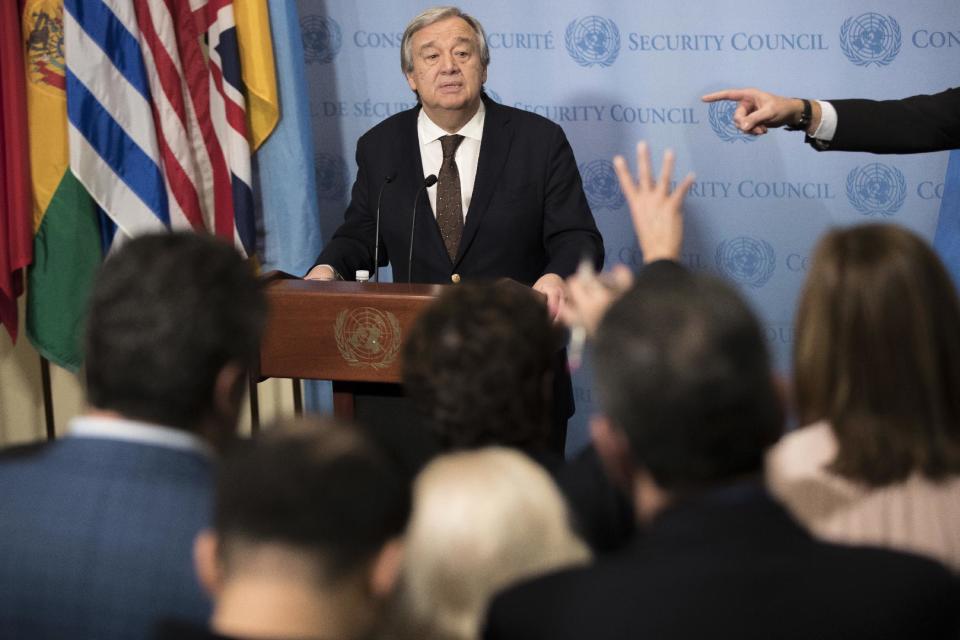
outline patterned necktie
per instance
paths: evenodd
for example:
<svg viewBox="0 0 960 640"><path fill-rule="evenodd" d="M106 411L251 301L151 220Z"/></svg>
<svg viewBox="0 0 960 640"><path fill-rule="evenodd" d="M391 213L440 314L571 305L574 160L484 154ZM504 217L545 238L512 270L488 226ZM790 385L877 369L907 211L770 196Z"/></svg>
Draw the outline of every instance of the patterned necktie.
<svg viewBox="0 0 960 640"><path fill-rule="evenodd" d="M464 137L460 135L447 135L440 138L443 156L443 161L439 172L436 203L437 222L442 235L445 246L451 261L455 259L463 230L463 215L459 171L454 157L457 149Z"/></svg>

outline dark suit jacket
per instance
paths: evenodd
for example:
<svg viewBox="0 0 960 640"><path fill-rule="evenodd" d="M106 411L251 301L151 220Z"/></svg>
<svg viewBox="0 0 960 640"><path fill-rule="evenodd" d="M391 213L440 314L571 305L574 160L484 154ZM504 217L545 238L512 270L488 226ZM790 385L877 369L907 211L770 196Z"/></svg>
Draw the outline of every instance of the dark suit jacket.
<svg viewBox="0 0 960 640"><path fill-rule="evenodd" d="M0 638L131 640L151 637L153 624L162 617L180 617L205 625L211 606L195 577L192 562L192 541L199 529L208 526L212 507L212 463L201 454L150 445L95 438L68 437L51 444L7 451L0 460Z"/></svg>
<svg viewBox="0 0 960 640"><path fill-rule="evenodd" d="M574 272L582 256L592 257L598 270L603 264L603 244L587 202L572 150L561 127L540 116L485 100L486 111L483 134L473 194L457 256L451 264L425 192L419 199L415 232L412 282L450 283L452 274L459 274L463 280L508 277L531 286L542 274L550 272L566 277ZM406 281L411 218L414 200L424 180L417 130L419 107L392 116L365 133L358 141L356 156L358 171L344 222L317 259L317 264L328 264L349 280L357 269L372 269L377 197L386 177L395 173L397 177L384 188L381 210L381 264L392 263L395 282Z"/></svg>
<svg viewBox="0 0 960 640"><path fill-rule="evenodd" d="M863 151L878 153L895 153L899 154L928 152L960 148L960 88L953 88L934 95L919 95L897 100L878 101L858 99L842 100L829 100L836 110L838 117L838 126L833 140L827 143L815 142L808 138L815 148L822 150Z"/></svg>
<svg viewBox="0 0 960 640"><path fill-rule="evenodd" d="M641 639L832 640L925 638L956 638L960 616L958 584L946 568L926 559L883 550L837 546L815 541L756 485L742 485L717 491L664 512L632 546L617 554L600 559L596 566L559 572L513 588L497 597L491 607L485 637L489 640L518 639Z"/></svg>

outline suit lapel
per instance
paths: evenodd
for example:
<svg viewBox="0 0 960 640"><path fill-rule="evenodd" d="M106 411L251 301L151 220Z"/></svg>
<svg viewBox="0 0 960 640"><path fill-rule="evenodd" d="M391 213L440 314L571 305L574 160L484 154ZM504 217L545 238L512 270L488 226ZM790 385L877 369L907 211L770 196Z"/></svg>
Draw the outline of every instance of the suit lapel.
<svg viewBox="0 0 960 640"><path fill-rule="evenodd" d="M460 263L478 231L482 218L488 207L506 162L512 142L513 133L508 112L492 101L484 98L486 111L476 177L470 206L468 210L463 233L454 264L454 269Z"/></svg>

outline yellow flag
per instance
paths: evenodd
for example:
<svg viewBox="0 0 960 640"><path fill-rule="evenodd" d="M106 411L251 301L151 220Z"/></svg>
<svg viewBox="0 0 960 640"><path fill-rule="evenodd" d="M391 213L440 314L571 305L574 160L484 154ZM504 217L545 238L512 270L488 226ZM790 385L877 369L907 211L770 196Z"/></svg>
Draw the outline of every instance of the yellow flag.
<svg viewBox="0 0 960 640"><path fill-rule="evenodd" d="M275 66L267 0L234 0L234 15L237 28L242 76L247 92L247 111L249 140L253 150L257 150L274 129L279 119L279 103L275 71Z"/></svg>
<svg viewBox="0 0 960 640"><path fill-rule="evenodd" d="M67 138L67 130L65 62L63 52L63 13L62 0L29 0L24 6L22 29L24 35L31 170L34 198L34 230L38 230L43 217L69 165Z"/></svg>

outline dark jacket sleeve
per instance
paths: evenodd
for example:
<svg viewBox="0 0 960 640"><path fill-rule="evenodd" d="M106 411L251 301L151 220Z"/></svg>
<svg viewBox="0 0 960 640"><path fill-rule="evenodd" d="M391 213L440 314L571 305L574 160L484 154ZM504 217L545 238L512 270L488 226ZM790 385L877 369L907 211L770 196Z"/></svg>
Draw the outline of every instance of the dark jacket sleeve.
<svg viewBox="0 0 960 640"><path fill-rule="evenodd" d="M861 99L829 100L837 112L838 119L836 132L833 140L828 142L816 141L808 137L807 141L819 150L862 151L886 154L902 154L928 152L960 148L960 88L952 88L940 93L931 95L919 95L897 100L878 101Z"/></svg>
<svg viewBox="0 0 960 640"><path fill-rule="evenodd" d="M572 149L562 129L555 127L548 163L543 205L544 209L543 234L548 261L543 273L554 273L566 278L574 273L580 261L585 258L591 259L597 271L602 268L604 257L603 240L598 230L584 192L581 178Z"/></svg>
<svg viewBox="0 0 960 640"><path fill-rule="evenodd" d="M344 215L344 221L321 252L314 264L329 264L345 279L352 280L356 270L361 269L373 270L373 248L375 233L375 213L371 208L368 180L370 170L367 166L366 135L358 141L356 150L357 176L352 188L351 199ZM386 248L381 246L379 258L382 267L387 261Z"/></svg>

